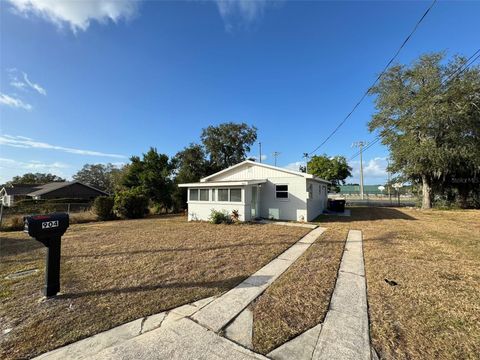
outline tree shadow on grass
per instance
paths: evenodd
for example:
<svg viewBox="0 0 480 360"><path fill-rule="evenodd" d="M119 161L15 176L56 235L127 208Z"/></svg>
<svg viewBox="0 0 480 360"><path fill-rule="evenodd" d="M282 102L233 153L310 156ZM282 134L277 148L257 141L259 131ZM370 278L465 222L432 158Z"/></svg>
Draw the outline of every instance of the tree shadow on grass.
<svg viewBox="0 0 480 360"><path fill-rule="evenodd" d="M243 281L247 277L241 276L221 280L206 281L194 282L172 282L164 284L141 285L132 287L116 288L86 291L73 293L67 293L61 294L56 297L58 299L73 299L91 296L97 296L113 294L138 293L139 292L153 291L161 289L190 288L216 288L222 290L227 290L234 287ZM245 286L256 286L254 285L246 284Z"/></svg>
<svg viewBox="0 0 480 360"><path fill-rule="evenodd" d="M366 221L389 220L418 220L404 212L394 208L382 207L371 207L365 206L363 207L355 207L349 208L351 211L351 216L349 217L344 216L326 215L321 215L314 220L314 222L324 223L328 223L332 222L337 223L348 223L356 221Z"/></svg>
<svg viewBox="0 0 480 360"><path fill-rule="evenodd" d="M256 243L249 243L226 245L217 246L209 247L172 247L168 248L148 249L135 250L104 253L79 254L77 255L66 255L62 257L67 258L97 257L119 256L126 255L152 254L156 253L169 252L178 252L201 251L211 251L235 248L248 247L268 247L274 245L286 245L290 246L295 243L290 242L286 242L264 243L258 242Z"/></svg>
<svg viewBox="0 0 480 360"><path fill-rule="evenodd" d="M27 237L25 238L19 238L0 236L0 258L6 258L4 257L14 256L25 253L33 251L45 246L43 244L33 239Z"/></svg>

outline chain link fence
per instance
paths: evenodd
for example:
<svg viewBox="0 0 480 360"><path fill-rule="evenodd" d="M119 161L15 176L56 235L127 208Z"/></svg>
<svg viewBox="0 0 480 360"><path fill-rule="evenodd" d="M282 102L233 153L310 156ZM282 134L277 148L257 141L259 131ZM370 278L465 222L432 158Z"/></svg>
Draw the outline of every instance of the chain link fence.
<svg viewBox="0 0 480 360"><path fill-rule="evenodd" d="M95 218L92 212L92 203L79 203L71 202L65 203L45 202L43 203L39 203L23 204L20 206L5 207L0 204L0 230L21 230L23 227L23 217L29 215L45 214L55 212L67 212L72 218L72 223L77 222L83 222L90 221Z"/></svg>

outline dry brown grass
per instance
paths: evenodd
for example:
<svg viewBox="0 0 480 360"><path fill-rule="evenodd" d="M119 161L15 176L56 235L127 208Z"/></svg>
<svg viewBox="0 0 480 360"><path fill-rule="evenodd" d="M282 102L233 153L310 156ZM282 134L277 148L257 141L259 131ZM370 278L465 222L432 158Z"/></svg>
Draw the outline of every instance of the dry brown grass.
<svg viewBox="0 0 480 360"><path fill-rule="evenodd" d="M1 233L0 254L1 258L0 277L0 357L9 359L30 357L105 330L140 317L152 314L206 297L219 294L234 286L286 249L306 233L308 229L270 225L213 225L206 223L188 223L181 217L91 223L71 226L62 242L62 255L61 295L57 299L39 302L40 292L43 286L45 250L41 244L28 238L22 232ZM31 268L41 269L37 274L13 280L5 280L7 274ZM2 334L6 328L14 328L7 336Z"/></svg>
<svg viewBox="0 0 480 360"><path fill-rule="evenodd" d="M359 208L352 208L352 218L320 216L320 225L330 229L324 235L334 239L343 239L348 229L359 229L363 231L371 335L372 343L382 359L477 359L480 352L480 211L423 211L415 209L393 208ZM291 269L259 299L254 308L254 338L257 349L266 352L278 344L322 321L326 308L326 302L316 298L332 290L329 281L322 282L319 276L331 277L331 271L326 274L321 273L323 250L318 246L327 238L323 238L316 246L303 255ZM390 287L384 279L395 280L399 285ZM328 267L338 267L334 261Z"/></svg>
<svg viewBox="0 0 480 360"><path fill-rule="evenodd" d="M18 231L23 230L24 224L23 219L24 215L10 215L2 219L0 231ZM92 222L98 221L98 217L93 212L89 211L84 212L70 213L70 224L76 224Z"/></svg>
<svg viewBox="0 0 480 360"><path fill-rule="evenodd" d="M266 354L281 344L323 321L328 308L342 254L347 233L345 229L331 226L280 278L269 287L266 291L254 304L252 308L254 317L253 343L256 351Z"/></svg>
<svg viewBox="0 0 480 360"><path fill-rule="evenodd" d="M416 209L386 208L353 208L351 218L338 218L330 217L322 221L326 227L335 226L362 230L364 235L364 250L372 343L382 359L477 359L480 352L480 290L479 286L480 250L480 211L424 211ZM399 286L389 286L384 279L395 280Z"/></svg>

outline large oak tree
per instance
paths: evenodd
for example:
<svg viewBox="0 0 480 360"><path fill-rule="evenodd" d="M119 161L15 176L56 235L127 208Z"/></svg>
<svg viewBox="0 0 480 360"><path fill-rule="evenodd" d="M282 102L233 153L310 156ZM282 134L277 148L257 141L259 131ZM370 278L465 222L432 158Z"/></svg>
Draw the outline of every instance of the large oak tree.
<svg viewBox="0 0 480 360"><path fill-rule="evenodd" d="M370 90L371 94L376 96L375 100L376 112L369 124L370 131L378 131L384 145L389 147L391 159L390 171L398 173L414 183L421 183L423 196L422 208L431 208L434 193L446 187L455 187L460 194L464 194L474 187L480 171L480 71L478 67L467 68L463 71L459 71L467 61L464 57L456 56L446 63L444 53L425 54L410 65L394 65L381 78L377 85Z"/></svg>

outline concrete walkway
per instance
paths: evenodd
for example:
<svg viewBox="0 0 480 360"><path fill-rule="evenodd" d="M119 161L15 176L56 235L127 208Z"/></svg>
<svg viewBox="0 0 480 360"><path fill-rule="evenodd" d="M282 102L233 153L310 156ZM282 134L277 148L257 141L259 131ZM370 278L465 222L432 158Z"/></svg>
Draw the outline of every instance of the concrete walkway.
<svg viewBox="0 0 480 360"><path fill-rule="evenodd" d="M361 231L351 230L348 235L332 299L324 323L318 325L272 351L268 356L276 360L296 359L301 360L356 360L360 359L371 360L366 286Z"/></svg>
<svg viewBox="0 0 480 360"><path fill-rule="evenodd" d="M234 288L217 298L209 298L162 313L140 319L42 355L36 359L189 359L267 359L267 358L223 337L223 330L238 342L247 344L251 343L251 325L253 319L245 308L254 300L300 257L326 229L317 227L272 261Z"/></svg>

